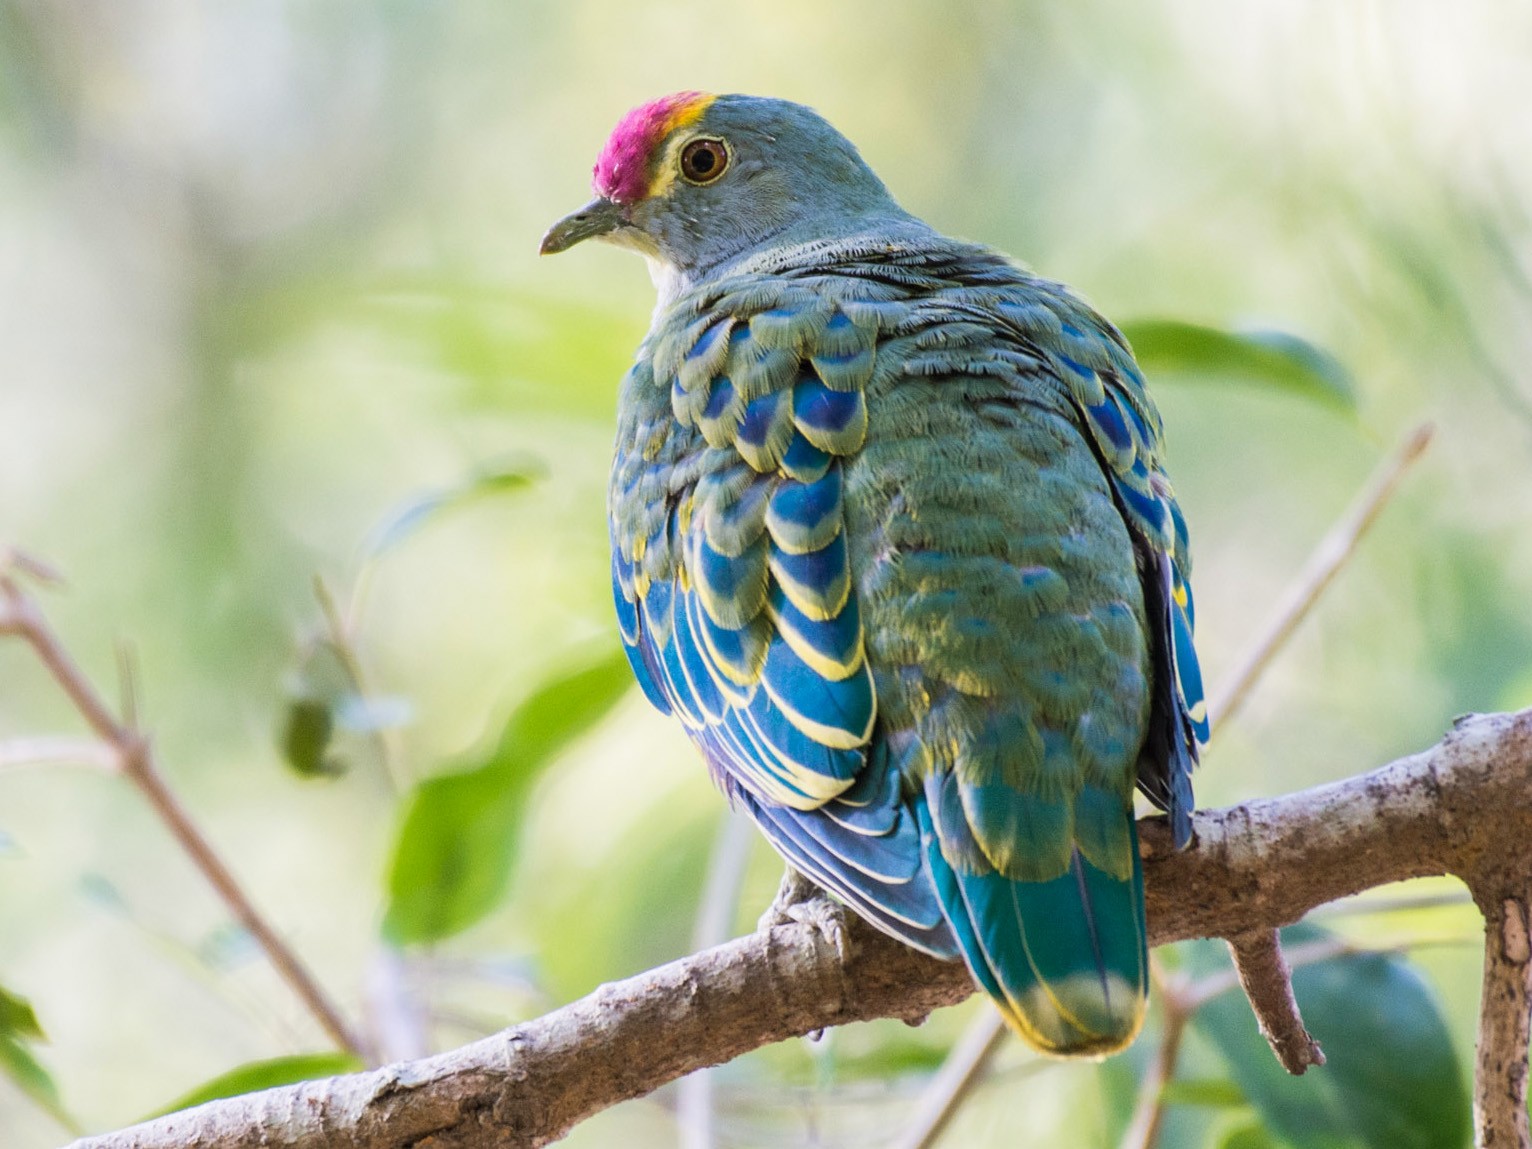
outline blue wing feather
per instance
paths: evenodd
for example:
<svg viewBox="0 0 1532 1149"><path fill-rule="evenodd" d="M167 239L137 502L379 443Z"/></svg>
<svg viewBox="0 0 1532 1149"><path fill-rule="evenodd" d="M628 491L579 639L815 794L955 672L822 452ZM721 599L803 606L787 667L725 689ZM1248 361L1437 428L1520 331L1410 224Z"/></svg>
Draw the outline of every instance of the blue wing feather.
<svg viewBox="0 0 1532 1149"><path fill-rule="evenodd" d="M656 660L652 646L645 639L641 625L639 608L635 602L629 600L618 572L623 561L615 545L613 551L613 594L623 648L638 683L647 700L663 714L671 714L672 708L661 685L663 673ZM631 572L627 580L631 585Z"/></svg>

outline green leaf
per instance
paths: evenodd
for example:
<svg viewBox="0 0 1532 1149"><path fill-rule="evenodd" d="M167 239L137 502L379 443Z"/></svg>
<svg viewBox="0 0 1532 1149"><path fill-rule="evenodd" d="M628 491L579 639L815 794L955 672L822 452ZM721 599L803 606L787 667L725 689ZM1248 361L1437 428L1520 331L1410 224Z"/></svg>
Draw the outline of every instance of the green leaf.
<svg viewBox="0 0 1532 1149"><path fill-rule="evenodd" d="M382 932L398 945L437 942L478 922L498 904L508 883L517 848L519 826L530 790L542 770L562 749L601 720L634 683L625 655L619 650L542 687L513 712L493 750L466 769L422 782L411 795L393 854L387 882L388 904Z"/></svg>
<svg viewBox="0 0 1532 1149"><path fill-rule="evenodd" d="M1241 1121L1218 1132L1213 1143L1215 1149L1282 1149L1282 1145L1263 1125L1256 1121Z"/></svg>
<svg viewBox="0 0 1532 1149"><path fill-rule="evenodd" d="M361 1070L365 1066L360 1058L350 1053L332 1051L319 1053L291 1055L247 1063L225 1072L197 1087L163 1108L143 1118L150 1119L212 1101L305 1081L320 1079Z"/></svg>
<svg viewBox="0 0 1532 1149"><path fill-rule="evenodd" d="M278 740L283 759L294 772L303 777L336 777L345 773L344 761L329 753L334 724L331 706L325 701L304 697L291 698L284 711Z"/></svg>
<svg viewBox="0 0 1532 1149"><path fill-rule="evenodd" d="M0 1038L11 1038L28 1041L46 1041L45 1036L31 1004L24 998L0 986Z"/></svg>
<svg viewBox="0 0 1532 1149"><path fill-rule="evenodd" d="M304 778L334 778L346 774L361 744L342 735L376 735L381 731L405 726L414 718L410 700L396 696L364 696L360 690L353 656L330 638L318 638L304 644L297 665L284 682L286 698L278 726L277 743L284 762L293 772ZM376 740L369 744L376 750Z"/></svg>
<svg viewBox="0 0 1532 1149"><path fill-rule="evenodd" d="M520 418L531 412L555 412L562 416L610 420L616 393L608 381L622 376L645 329L641 320L608 302L555 297L545 291L521 292L447 274L390 276L362 297L361 317L371 317L408 356L427 354L441 371L458 380L460 397L474 407L514 412Z"/></svg>
<svg viewBox="0 0 1532 1149"><path fill-rule="evenodd" d="M27 1043L43 1042L47 1040L33 1008L26 999L0 986L0 1075L9 1079L31 1100L71 1132L78 1133L79 1127L64 1109L56 1086L48 1072L26 1047Z"/></svg>
<svg viewBox="0 0 1532 1149"><path fill-rule="evenodd" d="M363 549L368 560L375 560L397 547L421 528L444 513L493 497L522 490L544 476L546 468L538 461L520 456L486 465L476 470L466 479L453 487L419 496L399 507L372 532Z"/></svg>
<svg viewBox="0 0 1532 1149"><path fill-rule="evenodd" d="M1248 1106L1249 1102L1241 1089L1231 1081L1220 1079L1179 1079L1170 1081L1163 1089L1162 1096L1167 1103L1210 1108L1236 1108Z"/></svg>
<svg viewBox="0 0 1532 1149"><path fill-rule="evenodd" d="M1354 412L1356 405L1354 382L1343 365L1325 350L1295 335L1273 330L1230 330L1165 319L1145 319L1122 326L1141 366L1150 374L1223 379L1236 378L1268 384Z"/></svg>
<svg viewBox="0 0 1532 1149"><path fill-rule="evenodd" d="M1465 1144L1469 1133L1469 1102L1457 1056L1433 993L1408 961L1393 955L1360 953L1300 967L1294 971L1294 990L1307 1024L1325 1051L1327 1064L1294 1078L1281 1069L1258 1031L1246 1001L1237 993L1225 993L1204 1006L1191 1022L1226 1058L1231 1075L1273 1133L1299 1149L1444 1149ZM1302 926L1283 931L1288 946L1330 936L1312 926ZM1216 960L1217 943L1199 943L1195 968L1206 968Z"/></svg>
<svg viewBox="0 0 1532 1149"><path fill-rule="evenodd" d="M46 1070L20 1042L0 1035L0 1075L10 1079L25 1095L67 1129L76 1134L80 1132L79 1126L63 1107L57 1087Z"/></svg>
<svg viewBox="0 0 1532 1149"><path fill-rule="evenodd" d="M298 664L287 677L284 687L286 697L277 732L277 743L284 762L293 772L304 778L332 778L344 775L349 765L344 755L334 749L338 710L356 695L357 685L346 655L330 638L321 638L305 643L300 651Z"/></svg>

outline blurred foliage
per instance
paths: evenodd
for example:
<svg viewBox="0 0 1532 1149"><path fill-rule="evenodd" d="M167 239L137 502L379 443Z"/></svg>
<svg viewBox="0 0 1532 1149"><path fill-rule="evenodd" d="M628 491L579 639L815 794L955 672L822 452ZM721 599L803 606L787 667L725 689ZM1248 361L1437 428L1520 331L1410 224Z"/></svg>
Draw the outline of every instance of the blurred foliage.
<svg viewBox="0 0 1532 1149"><path fill-rule="evenodd" d="M626 657L619 649L542 687L513 712L493 749L468 768L434 777L420 784L407 800L387 882L388 901L382 927L384 936L399 945L439 942L478 922L500 904L520 842L519 829L531 788L541 771L566 745L598 722L634 683Z"/></svg>
<svg viewBox="0 0 1532 1149"><path fill-rule="evenodd" d="M1354 953L1296 967L1292 982L1309 1030L1325 1052L1327 1063L1296 1078L1289 1075L1276 1063L1239 992L1224 993L1201 1007L1192 1022L1224 1056L1231 1081L1254 1108L1276 1144L1297 1149L1443 1149L1466 1144L1470 1136L1469 1099L1463 1071L1434 994L1405 959L1391 953ZM1229 967L1225 947L1220 942L1200 942L1181 947L1185 968L1206 972ZM1283 930L1283 942L1290 955L1333 936L1312 926L1300 925Z"/></svg>
<svg viewBox="0 0 1532 1149"><path fill-rule="evenodd" d="M1345 409L1355 409L1354 384L1344 367L1329 353L1298 336L1278 331L1230 331L1174 320L1152 319L1128 322L1123 328L1144 371L1152 377L1178 375L1221 383L1248 381L1262 382L1335 404Z"/></svg>
<svg viewBox="0 0 1532 1149"><path fill-rule="evenodd" d="M344 755L335 750L334 739L341 714L362 701L361 688L356 679L350 654L333 638L319 638L309 643L300 653L297 669L289 676L286 705L282 711L278 736L278 746L287 765L301 777L338 777L348 772L349 763Z"/></svg>
<svg viewBox="0 0 1532 1149"><path fill-rule="evenodd" d="M1280 1149L1280 1144L1259 1122L1244 1120L1219 1132L1213 1142L1214 1149Z"/></svg>
<svg viewBox="0 0 1532 1149"><path fill-rule="evenodd" d="M40 1108L71 1131L78 1128L64 1109L57 1086L47 1071L27 1047L47 1040L32 1005L25 999L0 986L0 1075L8 1079Z"/></svg>
<svg viewBox="0 0 1532 1149"><path fill-rule="evenodd" d="M682 733L640 705L616 705L629 679L612 646L604 502L616 384L644 330L653 292L637 260L601 249L537 261L544 226L584 199L590 160L622 110L657 93L689 87L774 93L814 104L849 133L906 205L944 230L995 243L1083 291L1125 327L1153 380L1196 550L1199 642L1211 680L1231 663L1382 451L1424 416L1439 422L1438 444L1199 774L1200 798L1214 805L1343 776L1433 741L1459 711L1532 704L1532 388L1520 366L1532 351L1532 164L1523 110L1532 100L1532 13L1512 5L1347 0L1088 0L1070 5L781 0L769 13L686 0L623 7L596 0L81 5L0 0L0 535L53 559L72 579L48 609L92 676L111 681L110 638L127 630L139 645L146 721L178 788L250 889L353 1017L368 1013L367 975L386 939L402 940L430 1043L457 1043L688 950L720 804ZM225 1067L304 1057L323 1040L135 799L108 777L51 767L0 771L0 981L25 986L52 1038L45 1073L26 1025L0 1032L0 1123L8 1149L56 1145L62 1093L90 1129L119 1125ZM862 1025L752 1053L720 1071L719 1126L728 1144L878 1144L899 1127L973 1006L938 1013L925 1027ZM1422 982L1392 958L1358 957L1301 972L1299 989L1331 1064L1292 1084L1329 1101L1388 1072L1390 1042L1427 1051L1440 1073L1396 1111L1443 1135L1462 1116ZM1042 1063L1009 1046L942 1143L1114 1145L1156 1036L1099 1067ZM1162 1144L1243 1149L1297 1143L1242 1003L1218 1000L1241 1040L1203 1022L1188 1033ZM75 717L21 650L0 643L0 741L76 730ZM1434 945L1411 954L1432 988L1460 1067L1472 1045L1477 949ZM651 1099L575 1132L569 1144L673 1145L674 1116ZM1471 906L1390 913L1387 945L1474 933ZM770 896L780 864L757 848L734 923L746 929ZM315 574L349 591L318 627L305 624ZM1363 1144L1376 1113L1348 1102L1339 1144ZM1386 1019L1360 979L1397 996Z"/></svg>
<svg viewBox="0 0 1532 1149"><path fill-rule="evenodd" d="M454 486L414 498L398 509L373 532L365 547L366 557L373 562L402 543L429 522L439 518L446 512L465 507L489 498L524 489L544 474L544 467L532 460L517 459L480 467L465 480Z"/></svg>
<svg viewBox="0 0 1532 1149"><path fill-rule="evenodd" d="M249 1063L223 1073L183 1095L174 1102L147 1116L145 1120L216 1100L299 1082L324 1078L359 1071L364 1065L360 1058L346 1053L325 1052L291 1055Z"/></svg>

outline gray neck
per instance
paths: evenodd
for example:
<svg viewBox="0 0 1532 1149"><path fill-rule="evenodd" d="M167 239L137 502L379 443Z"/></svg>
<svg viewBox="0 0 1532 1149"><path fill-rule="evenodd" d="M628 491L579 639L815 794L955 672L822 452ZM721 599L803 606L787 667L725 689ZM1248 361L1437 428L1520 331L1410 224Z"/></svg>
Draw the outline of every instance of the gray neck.
<svg viewBox="0 0 1532 1149"><path fill-rule="evenodd" d="M747 250L699 267L680 268L656 258L649 259L650 272L658 293L657 311L662 311L681 296L699 285L738 275L771 274L833 261L836 253L892 246L920 246L942 238L931 227L890 202L886 210L837 221L814 219L798 221L766 237Z"/></svg>

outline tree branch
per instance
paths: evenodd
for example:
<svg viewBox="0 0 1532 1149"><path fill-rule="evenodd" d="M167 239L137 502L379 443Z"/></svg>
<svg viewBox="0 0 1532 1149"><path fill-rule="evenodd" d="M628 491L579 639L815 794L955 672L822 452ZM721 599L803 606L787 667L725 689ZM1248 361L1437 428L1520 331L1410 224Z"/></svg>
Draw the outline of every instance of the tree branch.
<svg viewBox="0 0 1532 1149"><path fill-rule="evenodd" d="M446 1054L363 1073L212 1103L124 1131L79 1141L74 1149L279 1149L404 1149L428 1144L434 1149L545 1145L602 1109L763 1045L833 1025L882 1017L916 1020L975 991L964 967L927 958L857 922L850 930L846 960L811 924L782 924L622 981L533 1021ZM1506 910L1504 859L1523 860L1532 834L1532 709L1515 714L1465 717L1437 746L1364 775L1291 795L1195 815L1196 847L1175 853L1162 818L1142 822L1151 944L1242 935L1295 921L1315 906L1392 881L1451 873L1464 879L1491 918L1492 951L1486 961L1486 1027L1481 1031L1478 1130L1481 1145L1526 1147L1525 1102L1529 952L1527 898L1532 882L1516 887L1517 918Z"/></svg>
<svg viewBox="0 0 1532 1149"><path fill-rule="evenodd" d="M1532 882L1525 839L1519 853L1506 859L1520 864L1523 873L1505 884L1489 882L1475 883L1475 896L1486 917L1484 969L1477 1046L1474 1111L1477 1143L1482 1149L1519 1149L1532 1143L1528 1114L1528 1048L1532 1033L1532 940L1529 936L1529 906L1532 902ZM1503 891L1498 898L1491 892L1498 885Z"/></svg>
<svg viewBox="0 0 1532 1149"><path fill-rule="evenodd" d="M1285 1069L1291 1074L1302 1075L1310 1066L1325 1065L1325 1056L1304 1025L1293 990L1290 966L1283 954L1277 929L1263 928L1229 937L1229 946L1239 981L1256 1016L1260 1029Z"/></svg>
<svg viewBox="0 0 1532 1149"><path fill-rule="evenodd" d="M259 910L205 836L158 768L150 740L137 726L131 690L120 721L46 621L33 598L23 591L11 571L55 579L49 567L14 550L0 550L0 636L17 637L27 644L89 726L117 770L138 789L163 824L235 918L263 950L280 975L340 1047L359 1053L361 1046L341 1014L304 963Z"/></svg>

